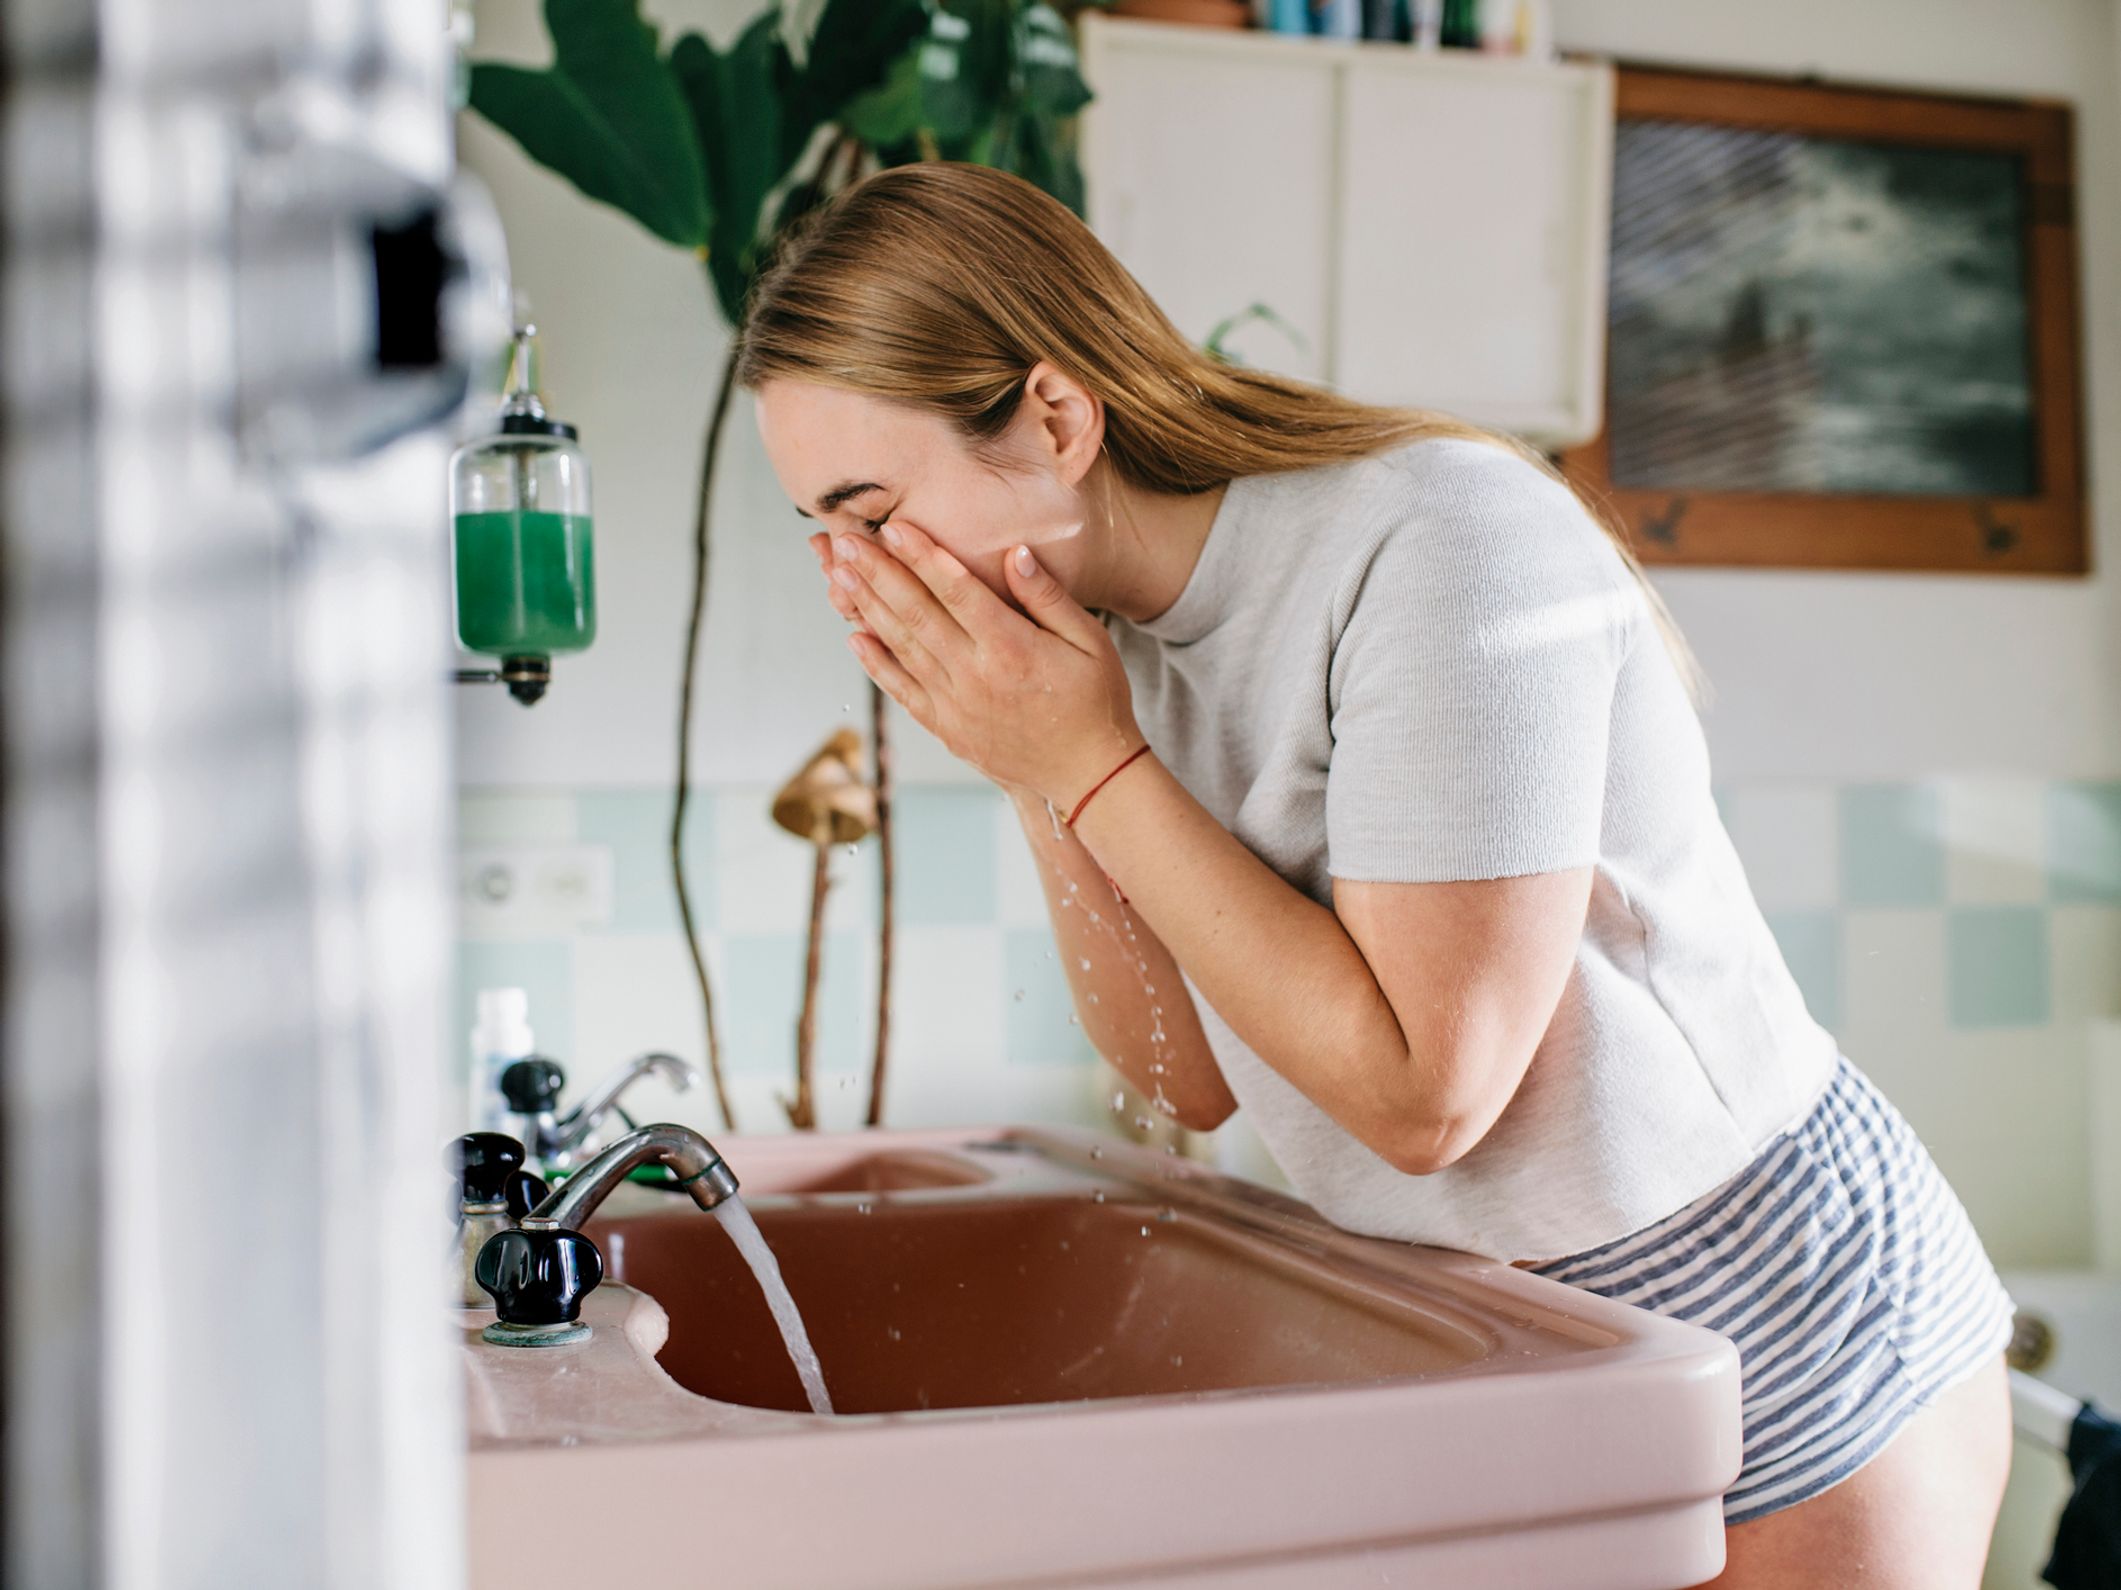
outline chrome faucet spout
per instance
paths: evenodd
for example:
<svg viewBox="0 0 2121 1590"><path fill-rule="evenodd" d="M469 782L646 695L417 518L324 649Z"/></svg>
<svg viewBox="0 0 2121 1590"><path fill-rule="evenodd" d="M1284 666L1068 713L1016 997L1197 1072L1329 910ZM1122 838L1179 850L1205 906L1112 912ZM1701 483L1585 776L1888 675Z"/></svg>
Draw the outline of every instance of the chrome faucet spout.
<svg viewBox="0 0 2121 1590"><path fill-rule="evenodd" d="M524 1231L565 1229L577 1230L632 1170L651 1163L667 1166L699 1207L709 1211L738 1192L738 1180L713 1145L694 1129L672 1123L656 1123L637 1129L618 1139L587 1161L518 1222Z"/></svg>
<svg viewBox="0 0 2121 1590"><path fill-rule="evenodd" d="M559 1120L548 1156L562 1160L583 1142L617 1104L622 1094L641 1078L657 1073L679 1091L688 1090L704 1081L699 1070L673 1054L656 1051L639 1055L607 1080L603 1086Z"/></svg>

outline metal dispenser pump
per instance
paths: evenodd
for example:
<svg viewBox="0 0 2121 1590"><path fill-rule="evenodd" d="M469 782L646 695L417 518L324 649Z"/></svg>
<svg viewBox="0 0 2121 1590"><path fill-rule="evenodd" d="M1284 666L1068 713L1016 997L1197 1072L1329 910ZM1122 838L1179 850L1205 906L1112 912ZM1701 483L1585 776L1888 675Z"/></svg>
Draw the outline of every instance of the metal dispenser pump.
<svg viewBox="0 0 2121 1590"><path fill-rule="evenodd" d="M585 650L595 639L596 623L590 475L573 426L549 417L537 392L534 325L515 329L498 433L460 447L451 460L450 486L457 636L464 650L499 659L499 668L458 670L459 683L502 683L526 707L541 698L550 682L552 656Z"/></svg>

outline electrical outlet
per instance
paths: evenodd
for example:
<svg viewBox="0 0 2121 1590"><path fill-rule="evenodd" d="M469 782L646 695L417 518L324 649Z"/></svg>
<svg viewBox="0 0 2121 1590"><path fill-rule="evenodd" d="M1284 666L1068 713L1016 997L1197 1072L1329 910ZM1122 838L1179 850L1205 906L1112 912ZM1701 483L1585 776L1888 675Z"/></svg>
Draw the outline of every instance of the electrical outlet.
<svg viewBox="0 0 2121 1590"><path fill-rule="evenodd" d="M613 854L607 845L514 845L465 848L458 853L459 934L468 939L519 939L560 937L609 925L613 907Z"/></svg>

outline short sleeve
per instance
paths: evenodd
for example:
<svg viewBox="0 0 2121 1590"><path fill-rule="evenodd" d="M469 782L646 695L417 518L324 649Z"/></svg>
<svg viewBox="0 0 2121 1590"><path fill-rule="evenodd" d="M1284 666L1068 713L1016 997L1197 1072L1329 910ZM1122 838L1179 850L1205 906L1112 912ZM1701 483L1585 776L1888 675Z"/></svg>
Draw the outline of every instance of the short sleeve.
<svg viewBox="0 0 2121 1590"><path fill-rule="evenodd" d="M1474 442L1492 458L1467 460L1414 492L1405 510L1375 536L1343 585L1329 679L1331 746L1326 792L1329 871L1347 881L1453 881L1525 875L1593 864L1599 856L1610 731L1620 670L1648 612L1639 586L1612 543L1570 491L1522 460Z"/></svg>

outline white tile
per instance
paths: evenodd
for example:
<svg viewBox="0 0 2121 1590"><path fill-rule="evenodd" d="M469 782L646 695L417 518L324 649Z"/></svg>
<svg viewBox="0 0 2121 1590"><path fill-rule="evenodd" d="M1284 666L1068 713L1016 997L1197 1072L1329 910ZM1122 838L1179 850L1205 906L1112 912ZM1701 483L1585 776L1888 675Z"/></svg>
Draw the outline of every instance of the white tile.
<svg viewBox="0 0 2121 1590"><path fill-rule="evenodd" d="M1050 921L1039 874L1039 862L1019 822L1013 804L1005 799L997 803L996 822L997 889L999 922L1006 927L1047 927Z"/></svg>
<svg viewBox="0 0 2121 1590"><path fill-rule="evenodd" d="M1850 909L1843 916L1843 1036L1846 1052L1863 1064L1858 1044L1881 1041L1892 1046L1926 1043L1949 1028L1949 1008L1946 996L1945 912L1929 908Z"/></svg>
<svg viewBox="0 0 2121 1590"><path fill-rule="evenodd" d="M2049 943L2052 1009L2055 1022L2121 1016L2121 910L2110 906L2062 904L2049 909Z"/></svg>
<svg viewBox="0 0 2121 1590"><path fill-rule="evenodd" d="M709 881L716 902L715 931L732 935L799 932L807 930L814 853L807 843L774 825L770 816L772 791L761 787L742 787L715 791L714 836L715 874Z"/></svg>
<svg viewBox="0 0 2121 1590"><path fill-rule="evenodd" d="M1957 904L2036 904L2046 897L2046 811L2048 783L2038 779L2010 776L1950 777L1939 784L1939 813L1946 858L1946 899Z"/></svg>
<svg viewBox="0 0 2121 1590"><path fill-rule="evenodd" d="M562 793L487 789L458 791L456 814L457 841L461 845L568 843L577 837L576 803L572 793Z"/></svg>
<svg viewBox="0 0 2121 1590"><path fill-rule="evenodd" d="M1002 933L990 925L915 925L900 930L893 988L894 1062L906 1071L1000 1068L1005 1062L1004 958Z"/></svg>
<svg viewBox="0 0 2121 1590"><path fill-rule="evenodd" d="M2086 1069L2087 1027L2077 1026L1950 1032L1913 1054L1853 1056L1912 1124L1955 1189L1998 1267L2076 1266L2088 1261L2092 1248Z"/></svg>
<svg viewBox="0 0 2121 1590"><path fill-rule="evenodd" d="M2086 1139L2090 1148L2092 1185L2092 1229L2095 1262L2108 1274L2121 1272L2121 1154L2114 1149L2121 1140L2121 1022L2103 1021L2091 1024L2088 1039L2088 1103Z"/></svg>
<svg viewBox="0 0 2121 1590"><path fill-rule="evenodd" d="M1825 785L1764 783L1736 786L1727 791L1722 804L1727 825L1759 905L1767 911L1830 909L1839 901L1838 807L1834 790Z"/></svg>
<svg viewBox="0 0 2121 1590"><path fill-rule="evenodd" d="M610 1071L634 1056L650 1050L667 1050L706 1071L704 1025L694 972L681 936L666 934L607 934L581 937L573 945L575 1053L562 1057L569 1074L569 1101L598 1084ZM711 1090L704 1087L681 1094L657 1078L648 1078L628 1094L627 1109L637 1119L671 1120L706 1130L718 1126ZM711 942L708 966L719 993L724 984Z"/></svg>

